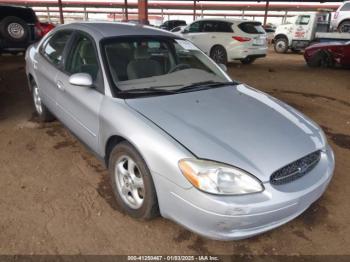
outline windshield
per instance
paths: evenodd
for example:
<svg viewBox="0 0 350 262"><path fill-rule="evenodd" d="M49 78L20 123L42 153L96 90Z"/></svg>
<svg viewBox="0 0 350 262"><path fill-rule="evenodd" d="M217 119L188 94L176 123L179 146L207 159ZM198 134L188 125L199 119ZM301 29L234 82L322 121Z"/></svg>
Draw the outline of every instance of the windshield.
<svg viewBox="0 0 350 262"><path fill-rule="evenodd" d="M195 46L190 41L170 38L154 38L140 37L130 38L126 38L119 38L109 39L102 44L107 64L116 92L129 92L134 90L151 91L155 91L155 89L170 90L180 90L181 88L199 83L230 83L231 79L219 69L217 65L213 62Z"/></svg>

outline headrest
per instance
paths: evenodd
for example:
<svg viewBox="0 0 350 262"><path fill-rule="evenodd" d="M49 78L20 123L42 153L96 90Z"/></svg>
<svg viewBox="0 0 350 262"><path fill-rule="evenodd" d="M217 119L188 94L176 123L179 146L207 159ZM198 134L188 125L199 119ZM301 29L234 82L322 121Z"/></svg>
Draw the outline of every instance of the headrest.
<svg viewBox="0 0 350 262"><path fill-rule="evenodd" d="M134 56L135 60L142 59L149 59L150 57L149 53L147 52L147 48L145 47L138 47L135 51Z"/></svg>
<svg viewBox="0 0 350 262"><path fill-rule="evenodd" d="M84 41L81 46L81 47L80 51L81 55L85 56L89 56L90 53L94 54L94 48L91 42L89 41Z"/></svg>

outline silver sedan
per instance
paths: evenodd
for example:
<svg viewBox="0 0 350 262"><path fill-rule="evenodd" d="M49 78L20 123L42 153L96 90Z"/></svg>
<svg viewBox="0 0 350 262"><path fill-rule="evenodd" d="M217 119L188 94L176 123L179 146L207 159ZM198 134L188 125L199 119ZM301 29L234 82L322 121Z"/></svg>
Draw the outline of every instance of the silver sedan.
<svg viewBox="0 0 350 262"><path fill-rule="evenodd" d="M141 219L150 219L160 214L199 234L215 239L227 240L246 238L266 231L286 223L300 214L322 195L330 181L334 170L334 155L320 127L301 113L277 99L246 85L232 80L225 72L225 66L216 64L192 43L166 31L138 25L111 23L76 23L58 27L47 35L41 42L30 47L26 54L26 71L36 111L42 121L50 121L57 118L106 164L117 203L130 216Z"/></svg>

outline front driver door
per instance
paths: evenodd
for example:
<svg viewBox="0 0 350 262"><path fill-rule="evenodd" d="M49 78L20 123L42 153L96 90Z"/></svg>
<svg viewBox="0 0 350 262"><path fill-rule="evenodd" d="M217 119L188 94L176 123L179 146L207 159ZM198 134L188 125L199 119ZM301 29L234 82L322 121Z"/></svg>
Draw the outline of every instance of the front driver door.
<svg viewBox="0 0 350 262"><path fill-rule="evenodd" d="M63 71L58 74L56 83L60 91L57 97L57 103L60 114L61 121L90 148L96 152L98 148L99 122L99 113L101 104L104 96L103 79L100 66L98 59L96 46L93 39L84 33L78 33L74 34L74 39L66 60ZM93 87L71 85L68 78L74 73L88 73L92 78L94 83Z"/></svg>
<svg viewBox="0 0 350 262"><path fill-rule="evenodd" d="M299 15L296 21L296 25L294 29L293 36L293 40L311 40L312 29L311 24L311 15Z"/></svg>

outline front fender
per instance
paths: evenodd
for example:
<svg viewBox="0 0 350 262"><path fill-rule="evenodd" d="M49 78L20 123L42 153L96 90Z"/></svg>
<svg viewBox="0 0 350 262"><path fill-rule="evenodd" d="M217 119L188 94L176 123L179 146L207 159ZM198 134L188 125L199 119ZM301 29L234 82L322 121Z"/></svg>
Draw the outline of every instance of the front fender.
<svg viewBox="0 0 350 262"><path fill-rule="evenodd" d="M191 188L192 186L188 180L182 175L178 165L178 161L184 158L190 158L194 157L192 154L170 136L149 120L127 105L123 99L113 98L106 96L102 103L100 114L100 143L99 154L105 158L106 145L109 138L116 135L124 138L135 147L142 156L146 163L152 174L160 175L177 185L183 188Z"/></svg>

